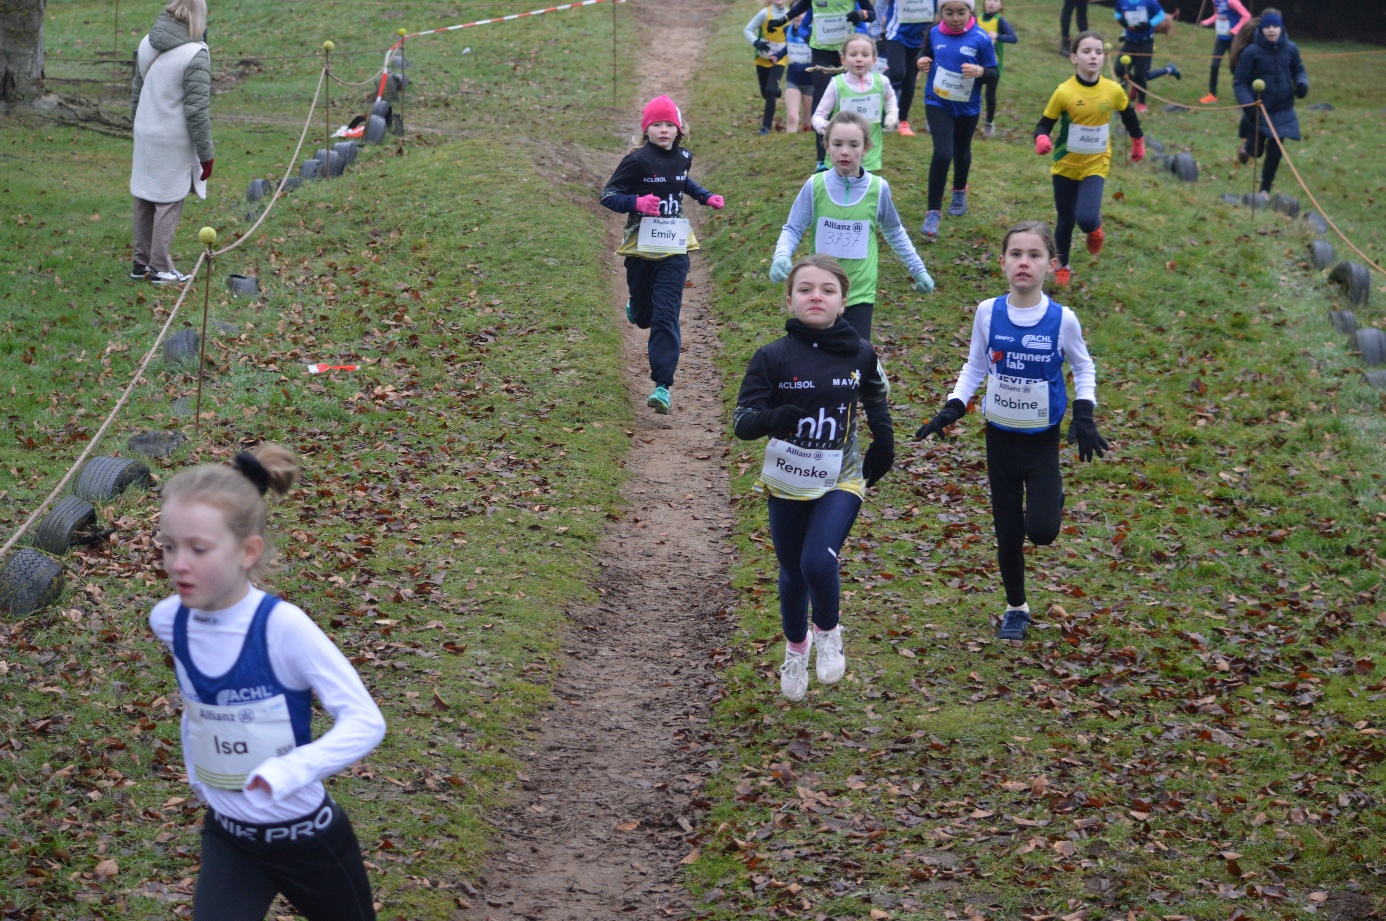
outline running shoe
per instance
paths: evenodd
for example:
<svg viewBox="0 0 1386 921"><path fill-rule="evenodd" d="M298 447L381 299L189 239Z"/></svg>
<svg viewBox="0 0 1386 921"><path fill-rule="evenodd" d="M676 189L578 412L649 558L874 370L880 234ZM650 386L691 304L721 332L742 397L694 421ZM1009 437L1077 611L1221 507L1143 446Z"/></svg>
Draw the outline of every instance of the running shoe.
<svg viewBox="0 0 1386 921"><path fill-rule="evenodd" d="M173 270L169 272L150 272L149 279L154 285L177 284L181 284L186 283L191 276Z"/></svg>
<svg viewBox="0 0 1386 921"><path fill-rule="evenodd" d="M809 679L808 663L810 650L806 650L802 653L795 653L786 647L785 658L780 670L782 694L790 701L799 701L804 697L808 689Z"/></svg>
<svg viewBox="0 0 1386 921"><path fill-rule="evenodd" d="M990 139L994 137L995 131L994 123L988 121L984 126L982 133L983 139Z"/></svg>
<svg viewBox="0 0 1386 921"><path fill-rule="evenodd" d="M845 659L840 625L830 631L817 633L816 671L820 683L832 684L840 681L845 672Z"/></svg>
<svg viewBox="0 0 1386 921"><path fill-rule="evenodd" d="M907 121L901 121L898 126L897 133L903 137L914 137L915 133Z"/></svg>
<svg viewBox="0 0 1386 921"><path fill-rule="evenodd" d="M963 189L959 190L955 189L952 194L952 199L948 211L951 216L964 216L967 212L967 190Z"/></svg>
<svg viewBox="0 0 1386 921"><path fill-rule="evenodd" d="M1210 92L1199 100L1200 104L1209 105L1214 104L1218 102L1218 98L1214 93Z"/></svg>
<svg viewBox="0 0 1386 921"><path fill-rule="evenodd" d="M825 172L828 168L824 160L819 160L816 165L815 172Z"/></svg>
<svg viewBox="0 0 1386 921"><path fill-rule="evenodd" d="M1239 164L1244 165L1250 162L1251 156L1248 150L1245 139L1240 142L1236 155L1236 159Z"/></svg>
<svg viewBox="0 0 1386 921"><path fill-rule="evenodd" d="M1141 102L1137 102L1135 105L1136 112L1139 114L1144 114L1148 111L1148 107L1145 103Z"/></svg>
<svg viewBox="0 0 1386 921"><path fill-rule="evenodd" d="M1072 278L1072 269L1068 266L1063 266L1056 270L1055 275L1056 284L1062 287L1067 287L1071 284Z"/></svg>
<svg viewBox="0 0 1386 921"><path fill-rule="evenodd" d="M1005 640L1021 641L1025 639L1028 628L1032 621L1030 616L1026 611L1012 609L1005 612L1001 625L997 633L997 638Z"/></svg>
<svg viewBox="0 0 1386 921"><path fill-rule="evenodd" d="M668 388L661 385L656 387L647 399L647 406L655 410L656 414L669 414L671 405L671 396Z"/></svg>
<svg viewBox="0 0 1386 921"><path fill-rule="evenodd" d="M630 323L634 324L636 323L636 319L631 300L629 298L624 310L627 318Z"/></svg>
<svg viewBox="0 0 1386 921"><path fill-rule="evenodd" d="M1166 72L1177 80L1181 80L1183 75L1175 63L1171 62L1166 65Z"/></svg>
<svg viewBox="0 0 1386 921"><path fill-rule="evenodd" d="M1071 41L1067 38L1062 38L1059 47L1059 53L1067 58L1071 53Z"/></svg>
<svg viewBox="0 0 1386 921"><path fill-rule="evenodd" d="M1087 235L1086 240L1087 249L1089 253L1095 256L1099 254L1103 247L1105 235L1102 228L1098 227Z"/></svg>
<svg viewBox="0 0 1386 921"><path fill-rule="evenodd" d="M764 136L768 135L771 133L769 128L762 126L758 132L759 135Z"/></svg>
<svg viewBox="0 0 1386 921"><path fill-rule="evenodd" d="M936 210L930 210L927 214L925 219L921 227L921 234L927 238L932 239L937 237L941 221L941 212Z"/></svg>
<svg viewBox="0 0 1386 921"><path fill-rule="evenodd" d="M150 266L134 261L132 264L132 269L128 277L133 281L147 281L151 272Z"/></svg>

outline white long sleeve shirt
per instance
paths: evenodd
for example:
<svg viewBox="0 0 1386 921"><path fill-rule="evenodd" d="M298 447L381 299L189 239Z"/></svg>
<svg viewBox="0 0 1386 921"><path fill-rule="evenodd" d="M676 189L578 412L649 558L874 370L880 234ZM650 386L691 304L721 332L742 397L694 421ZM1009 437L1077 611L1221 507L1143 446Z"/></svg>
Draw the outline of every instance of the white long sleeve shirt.
<svg viewBox="0 0 1386 921"><path fill-rule="evenodd" d="M924 262L917 252L893 204L888 183L881 177L880 199L875 223L884 238L904 264L912 278L918 279L927 273ZM813 228L813 191L811 178L804 185L796 198L776 244L774 258L784 257L792 260L794 251L805 234ZM858 177L842 178L834 168L823 173L829 197L841 206L858 203L868 191L870 174L863 171Z"/></svg>
<svg viewBox="0 0 1386 921"><path fill-rule="evenodd" d="M830 80L819 104L812 115L811 123L815 131L821 134L825 131L837 104L836 80ZM882 126L886 132L894 131L899 122L898 100L890 82L887 78L884 82L884 114ZM869 72L861 78L849 73L843 74L849 88L863 93L870 90L875 77L875 72Z"/></svg>
<svg viewBox="0 0 1386 921"><path fill-rule="evenodd" d="M991 368L989 349L990 330L994 298L981 302L976 309L968 358L961 371L956 386L948 397L966 403L986 378ZM1078 319L1070 308L1060 305L1062 313L1058 347L1068 363L1073 374L1076 399L1086 399L1096 404L1096 376L1095 365L1087 348ZM1050 299L1046 295L1036 307L1018 308L1007 304L1007 315L1011 322L1020 327L1033 327L1045 316Z"/></svg>
<svg viewBox="0 0 1386 921"><path fill-rule="evenodd" d="M195 794L220 814L243 822L265 824L289 821L307 815L320 805L324 795L323 780L370 753L385 736L385 720L353 667L320 628L299 607L281 600L269 616L266 633L270 663L279 682L290 689L311 689L335 723L323 736L282 756L268 759L252 772L246 784L261 776L271 787L272 795L259 790L228 791L192 781ZM266 594L253 586L245 599L229 608L212 612L190 609L187 630L188 650L195 667L207 676L221 676L230 670L237 661L257 607ZM173 651L173 628L180 600L174 595L156 604L149 617L154 634ZM182 730L185 766L190 778L195 777L189 756L187 702L197 697L181 665L175 660L177 680L185 702Z"/></svg>

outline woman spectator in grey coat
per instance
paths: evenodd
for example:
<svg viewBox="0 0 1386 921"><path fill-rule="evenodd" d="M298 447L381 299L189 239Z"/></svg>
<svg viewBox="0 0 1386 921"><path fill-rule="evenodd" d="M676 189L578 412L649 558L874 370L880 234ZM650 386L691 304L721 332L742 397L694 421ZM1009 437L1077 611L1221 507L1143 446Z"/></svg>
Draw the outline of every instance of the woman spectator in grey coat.
<svg viewBox="0 0 1386 921"><path fill-rule="evenodd" d="M172 239L178 225L185 197L191 191L206 198L205 181L212 175L214 155L209 109L211 90L210 54L204 39L207 16L206 0L171 0L139 45L132 94L134 149L130 188L134 199L132 280L149 280L156 284L181 283L188 278L175 269L171 255Z"/></svg>

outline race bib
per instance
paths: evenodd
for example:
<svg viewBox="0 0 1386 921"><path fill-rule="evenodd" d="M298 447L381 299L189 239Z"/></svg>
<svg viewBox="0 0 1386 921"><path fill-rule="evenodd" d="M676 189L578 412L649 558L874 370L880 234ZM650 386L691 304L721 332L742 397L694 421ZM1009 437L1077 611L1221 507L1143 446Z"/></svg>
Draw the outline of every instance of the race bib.
<svg viewBox="0 0 1386 921"><path fill-rule="evenodd" d="M882 108L882 97L880 93L863 96L848 96L839 99L839 110L855 112L867 120L868 124L875 124L881 120Z"/></svg>
<svg viewBox="0 0 1386 921"><path fill-rule="evenodd" d="M1215 35L1222 38L1231 36L1231 26L1230 21L1227 17L1219 16L1214 19Z"/></svg>
<svg viewBox="0 0 1386 921"><path fill-rule="evenodd" d="M1149 15L1147 10L1143 5L1134 9L1124 11L1124 20L1128 29L1138 29L1143 27L1149 23Z"/></svg>
<svg viewBox="0 0 1386 921"><path fill-rule="evenodd" d="M817 223L814 249L815 253L829 255L837 259L863 259L867 258L872 223L868 220L847 220L825 217L820 217Z"/></svg>
<svg viewBox="0 0 1386 921"><path fill-rule="evenodd" d="M1049 420L1049 389L1046 381L1000 376L993 372L988 377L984 414L987 419L1003 426L1021 430L1048 428L1051 424Z"/></svg>
<svg viewBox="0 0 1386 921"><path fill-rule="evenodd" d="M847 40L853 28L847 18L847 14L843 13L838 15L815 17L812 24L813 28L813 42L820 46L840 45Z"/></svg>
<svg viewBox="0 0 1386 921"><path fill-rule="evenodd" d="M935 17L935 0L900 0L897 6L898 12L898 20L902 23L915 23L932 22Z"/></svg>
<svg viewBox="0 0 1386 921"><path fill-rule="evenodd" d="M1085 126L1074 123L1069 126L1067 138L1067 149L1069 153L1088 154L1101 154L1108 152L1109 124L1104 124L1097 126Z"/></svg>
<svg viewBox="0 0 1386 921"><path fill-rule="evenodd" d="M769 50L765 57L768 58L772 58L783 53L786 48L786 43L782 42L769 42Z"/></svg>
<svg viewBox="0 0 1386 921"><path fill-rule="evenodd" d="M936 70L933 85L933 92L940 99L951 101L966 101L970 100L976 78L964 77L961 73L951 71L939 66Z"/></svg>
<svg viewBox="0 0 1386 921"><path fill-rule="evenodd" d="M286 698L281 694L268 699L225 706L185 702L188 732L187 745L195 781L217 789L240 791L253 771L266 761L294 751L296 743Z"/></svg>
<svg viewBox="0 0 1386 921"><path fill-rule="evenodd" d="M638 251L654 253L685 253L687 249L690 225L688 219L645 216L641 218L637 245Z"/></svg>
<svg viewBox="0 0 1386 921"><path fill-rule="evenodd" d="M770 438L766 450L761 476L761 480L771 487L790 494L835 487L841 470L844 453L840 450L806 449L777 438Z"/></svg>
<svg viewBox="0 0 1386 921"><path fill-rule="evenodd" d="M805 43L792 43L787 46L787 59L790 64L796 64L807 65L811 63L812 55L811 48Z"/></svg>

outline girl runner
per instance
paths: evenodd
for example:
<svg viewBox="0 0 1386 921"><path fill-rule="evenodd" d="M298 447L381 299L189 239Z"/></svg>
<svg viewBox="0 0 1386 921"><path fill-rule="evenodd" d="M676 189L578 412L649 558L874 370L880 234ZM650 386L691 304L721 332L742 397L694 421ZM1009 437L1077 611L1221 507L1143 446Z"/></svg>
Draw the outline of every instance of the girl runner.
<svg viewBox="0 0 1386 921"><path fill-rule="evenodd" d="M789 271L786 301L792 313L784 337L755 351L741 385L734 415L734 434L743 441L770 437L757 489L769 492L769 527L779 567L780 610L787 651L780 671L782 694L793 702L802 699L808 689L808 652L816 639L818 680L827 685L842 679L845 669L840 614L839 552L858 514L864 493L894 466L894 431L888 404L888 388L872 346L842 319L844 301L850 297L849 276L833 258L821 254L805 257ZM858 401L865 410L872 444L862 453L857 423ZM810 603L814 632L808 632Z"/></svg>
<svg viewBox="0 0 1386 921"><path fill-rule="evenodd" d="M1023 640L1032 621L1025 591L1024 544L1027 536L1036 547L1051 544L1059 534L1064 496L1058 461L1060 429L1067 402L1063 365L1066 359L1072 367L1076 396L1067 439L1085 462L1109 449L1095 425L1095 368L1074 312L1048 298L1042 291L1044 277L1058 265L1054 241L1047 225L1029 220L1012 227L1003 240L1001 263L1010 287L1007 295L981 302L976 309L968 359L944 408L916 432L916 441L934 434L941 436L968 411L967 403L985 378L988 384L982 410L998 563L1008 603L996 636L1008 640Z"/></svg>
<svg viewBox="0 0 1386 921"><path fill-rule="evenodd" d="M967 185L971 161L971 144L980 113L981 82L991 82L997 78L997 60L990 36L975 23L974 0L944 0L938 7L940 22L927 34L917 65L921 72L927 72L926 115L934 147L930 165L927 198L928 212L921 231L928 240L936 239L941 221L941 204L950 166L955 162L953 194L949 209L949 215L962 216L967 212Z"/></svg>
<svg viewBox="0 0 1386 921"><path fill-rule="evenodd" d="M1112 111L1118 111L1131 141L1131 160L1138 163L1145 155L1145 144L1139 120L1120 85L1100 75L1105 55L1103 39L1095 33L1087 32L1078 35L1071 58L1077 72L1054 91L1035 130L1035 150L1038 155L1054 154L1051 170L1057 216L1056 227L1059 266L1055 274L1058 285L1067 287L1071 282L1070 251L1075 222L1087 235L1087 250L1096 256L1103 247L1104 233L1101 227L1101 205L1104 183L1110 169L1111 155L1108 124ZM1059 129L1057 148L1049 136L1057 121Z"/></svg>
<svg viewBox="0 0 1386 921"><path fill-rule="evenodd" d="M808 130L811 122L811 103L813 88L813 79L808 69L811 61L811 50L807 43L809 31L804 22L803 16L786 29L786 59L789 65L786 72L784 96L786 111L785 119L786 133L794 134L802 130Z"/></svg>
<svg viewBox="0 0 1386 921"><path fill-rule="evenodd" d="M679 357L681 341L680 317L682 298L689 266L688 252L700 248L681 209L685 192L701 203L719 211L725 204L723 197L704 190L690 177L691 153L678 145L683 136L681 112L667 95L652 99L643 110L641 123L646 142L625 156L601 193L601 203L610 210L629 215L617 254L624 256L630 296L626 306L627 319L641 329L650 329L647 349L654 388L646 403L659 414L670 413L672 387Z"/></svg>
<svg viewBox="0 0 1386 921"><path fill-rule="evenodd" d="M1120 53L1131 58L1131 65L1122 64L1119 57L1115 70L1118 79L1126 79L1128 66L1130 70L1130 93L1135 102L1136 111L1143 114L1146 110L1144 87L1152 80L1168 74L1178 80L1183 76L1173 62L1153 72L1149 69L1154 50L1154 36L1156 29L1167 17L1158 0L1116 0L1114 10L1116 20L1123 25L1123 42Z"/></svg>
<svg viewBox="0 0 1386 921"><path fill-rule="evenodd" d="M997 90L1002 73L1004 44L1018 43L1018 37L1006 19L1000 15L1003 9L1003 0L984 0L984 11L982 16L978 18L978 24L992 37L997 60L997 77L995 81L986 83L984 91L986 111L983 133L983 137L988 139L994 136L994 120L997 104Z"/></svg>
<svg viewBox="0 0 1386 921"><path fill-rule="evenodd" d="M880 171L882 163L883 132L895 131L899 118L895 93L889 81L873 70L877 61L876 45L867 35L857 34L846 40L841 53L847 72L835 76L824 93L811 121L816 132L825 131L831 117L841 111L855 111L868 123L870 141L861 165L868 171Z"/></svg>
<svg viewBox="0 0 1386 921"><path fill-rule="evenodd" d="M1265 80L1265 87L1259 96L1270 118L1253 108L1244 108L1238 135L1243 139L1238 154L1239 162L1266 154L1260 186L1261 193L1269 193L1282 157L1281 147L1270 136L1270 124L1281 140L1301 138L1295 109L1295 99L1306 97L1309 91L1309 81L1297 46L1288 40L1280 11L1268 7L1257 20L1251 20L1238 35L1238 44L1232 49L1233 87L1239 103L1247 107L1258 99L1252 84L1258 79Z"/></svg>
<svg viewBox="0 0 1386 921"><path fill-rule="evenodd" d="M780 79L784 72L783 60L787 46L786 25L775 29L768 28L767 20L783 18L785 0L772 0L771 4L758 12L742 32L756 51L755 65L761 95L764 100L764 109L759 135L768 135L772 129L777 99L781 96Z"/></svg>
<svg viewBox="0 0 1386 921"><path fill-rule="evenodd" d="M833 75L842 65L840 50L843 43L852 33L857 24L871 21L874 15L873 0L797 0L783 18L790 20L812 11L811 31L809 40L814 89L812 107L816 111ZM815 138L818 171L826 170L824 138L816 133ZM767 21L771 28L783 26L779 18Z"/></svg>
<svg viewBox="0 0 1386 921"><path fill-rule="evenodd" d="M913 137L915 133L907 120L915 91L918 73L916 62L925 34L931 26L935 13L935 0L888 0L881 17L883 24L881 51L888 63L888 77L897 96L900 122L897 130L901 137Z"/></svg>
<svg viewBox="0 0 1386 921"><path fill-rule="evenodd" d="M877 242L873 227L878 228L911 274L916 293L931 293L935 284L914 248L895 210L887 181L862 169L862 158L870 144L867 122L855 112L843 111L834 116L824 132L833 170L812 175L799 192L776 244L769 275L772 282L784 282L792 271L792 254L806 232L813 229L813 252L835 257L851 280L851 304L845 308L845 321L869 342L878 274Z"/></svg>
<svg viewBox="0 0 1386 921"><path fill-rule="evenodd" d="M232 465L204 465L175 475L164 488L158 535L164 565L177 593L156 605L150 616L151 629L170 649L184 709L181 730L185 764L195 794L208 806L202 833L201 867L194 894L194 916L201 921L261 921L277 894L283 894L306 918L375 921L372 895L356 836L345 812L324 790L323 780L368 754L385 736L384 718L347 659L301 609L266 593L250 582L266 556L266 490L283 495L299 477L298 458L280 446L267 444L237 456ZM333 717L333 727L315 741L310 733L313 694Z"/></svg>
<svg viewBox="0 0 1386 921"><path fill-rule="evenodd" d="M1234 37L1241 23L1250 18L1250 14L1240 0L1213 0L1214 14L1199 24L1202 26L1214 28L1216 35L1210 71L1209 93L1199 100L1201 104L1213 104L1218 101L1217 90L1220 65L1223 56L1230 48Z"/></svg>

